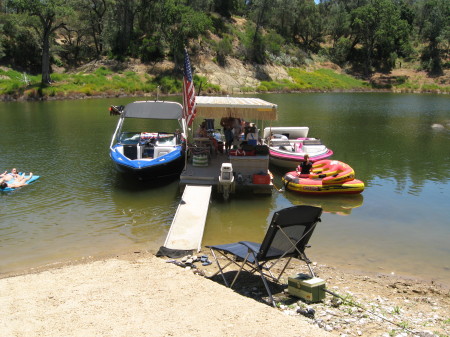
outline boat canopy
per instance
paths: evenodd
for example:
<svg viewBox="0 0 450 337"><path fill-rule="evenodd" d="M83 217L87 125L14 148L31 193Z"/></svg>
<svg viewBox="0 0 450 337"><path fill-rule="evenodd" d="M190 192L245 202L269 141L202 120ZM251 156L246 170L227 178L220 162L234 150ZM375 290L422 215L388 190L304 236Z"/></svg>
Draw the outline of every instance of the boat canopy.
<svg viewBox="0 0 450 337"><path fill-rule="evenodd" d="M122 115L125 118L142 118L157 119L174 120L178 120L182 118L182 106L180 103L168 101L135 101L137 102L130 103L125 106L124 111Z"/></svg>
<svg viewBox="0 0 450 337"><path fill-rule="evenodd" d="M217 119L225 117L231 117L240 118L246 120L277 120L277 105L258 98L234 97L230 97L226 96L222 97L202 96L196 96L196 105L197 115L207 118L213 118Z"/></svg>

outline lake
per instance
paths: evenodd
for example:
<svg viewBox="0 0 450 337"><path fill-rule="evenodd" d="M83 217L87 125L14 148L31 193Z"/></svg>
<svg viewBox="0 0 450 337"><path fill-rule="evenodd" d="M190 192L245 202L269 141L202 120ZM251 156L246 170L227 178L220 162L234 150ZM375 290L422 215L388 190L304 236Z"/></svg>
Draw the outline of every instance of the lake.
<svg viewBox="0 0 450 337"><path fill-rule="evenodd" d="M219 195L212 196L202 245L245 240L258 241L262 239L272 215L276 210L298 204L318 205L324 209L324 214L310 242L309 256L313 261L346 269L402 275L450 284L450 128L432 128L433 124L447 125L450 121L450 100L447 95L371 93L302 93L252 95L278 104L279 118L272 126L310 126L310 136L319 138L334 151L333 158L347 163L353 167L357 178L365 182L366 188L362 195L303 196L290 191L280 192L274 191L271 196L233 195L226 201ZM127 180L114 171L108 152L117 117L109 116L108 105L123 105L138 99L131 98L38 102L0 102L1 140L0 172L14 168L41 176L35 183L12 192L0 192L0 273L8 273L60 262L145 249L154 252L163 244L181 196L177 180L161 182L157 185ZM280 188L283 171L271 166L276 186ZM176 127L171 121L158 125L162 130ZM180 96L164 98L181 102Z"/></svg>

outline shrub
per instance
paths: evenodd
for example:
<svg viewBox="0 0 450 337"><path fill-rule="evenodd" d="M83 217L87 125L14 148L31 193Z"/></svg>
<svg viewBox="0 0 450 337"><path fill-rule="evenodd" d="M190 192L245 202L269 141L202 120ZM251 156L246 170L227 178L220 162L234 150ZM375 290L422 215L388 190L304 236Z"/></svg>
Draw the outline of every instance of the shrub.
<svg viewBox="0 0 450 337"><path fill-rule="evenodd" d="M216 44L216 49L217 61L219 65L224 66L226 65L226 57L230 55L231 54L233 49L231 40L232 41L231 37L227 35Z"/></svg>
<svg viewBox="0 0 450 337"><path fill-rule="evenodd" d="M96 70L94 73L95 75L100 76L107 76L113 74L113 72L105 67L103 66L102 66L97 69Z"/></svg>
<svg viewBox="0 0 450 337"><path fill-rule="evenodd" d="M159 35L152 36L148 38L144 38L141 45L139 49L139 56L142 62L158 61L164 59L164 49L161 36Z"/></svg>

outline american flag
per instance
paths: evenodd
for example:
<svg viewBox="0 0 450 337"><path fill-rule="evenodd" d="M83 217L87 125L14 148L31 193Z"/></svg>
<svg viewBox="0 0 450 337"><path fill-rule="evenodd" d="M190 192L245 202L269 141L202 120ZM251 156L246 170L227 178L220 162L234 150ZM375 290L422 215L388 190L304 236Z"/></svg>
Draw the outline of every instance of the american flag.
<svg viewBox="0 0 450 337"><path fill-rule="evenodd" d="M186 121L187 126L191 126L195 117L196 112L195 101L195 92L193 80L191 67L189 58L186 48L184 51L185 56L184 61L184 70L183 93L183 114Z"/></svg>

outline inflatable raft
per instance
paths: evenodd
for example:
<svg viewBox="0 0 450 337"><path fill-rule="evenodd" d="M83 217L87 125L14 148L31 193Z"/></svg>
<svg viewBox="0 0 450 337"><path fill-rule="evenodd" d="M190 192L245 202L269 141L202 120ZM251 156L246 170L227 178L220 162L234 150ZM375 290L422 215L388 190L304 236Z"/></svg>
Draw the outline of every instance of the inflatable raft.
<svg viewBox="0 0 450 337"><path fill-rule="evenodd" d="M33 175L30 180L26 181L26 185L27 185L34 182L35 181L40 178L40 176L34 175ZM5 192L10 191L16 190L18 188L13 188L7 187L3 189L0 189L0 192L3 191ZM13 183L14 181L14 179L8 181L8 183ZM20 173L20 175L25 175L22 173Z"/></svg>
<svg viewBox="0 0 450 337"><path fill-rule="evenodd" d="M355 179L355 174L353 169L345 163L335 160L321 160L314 163L310 174L301 174L296 171L286 173L282 179L285 188L299 193L318 194L354 194L361 193L364 189L364 184L361 180Z"/></svg>

